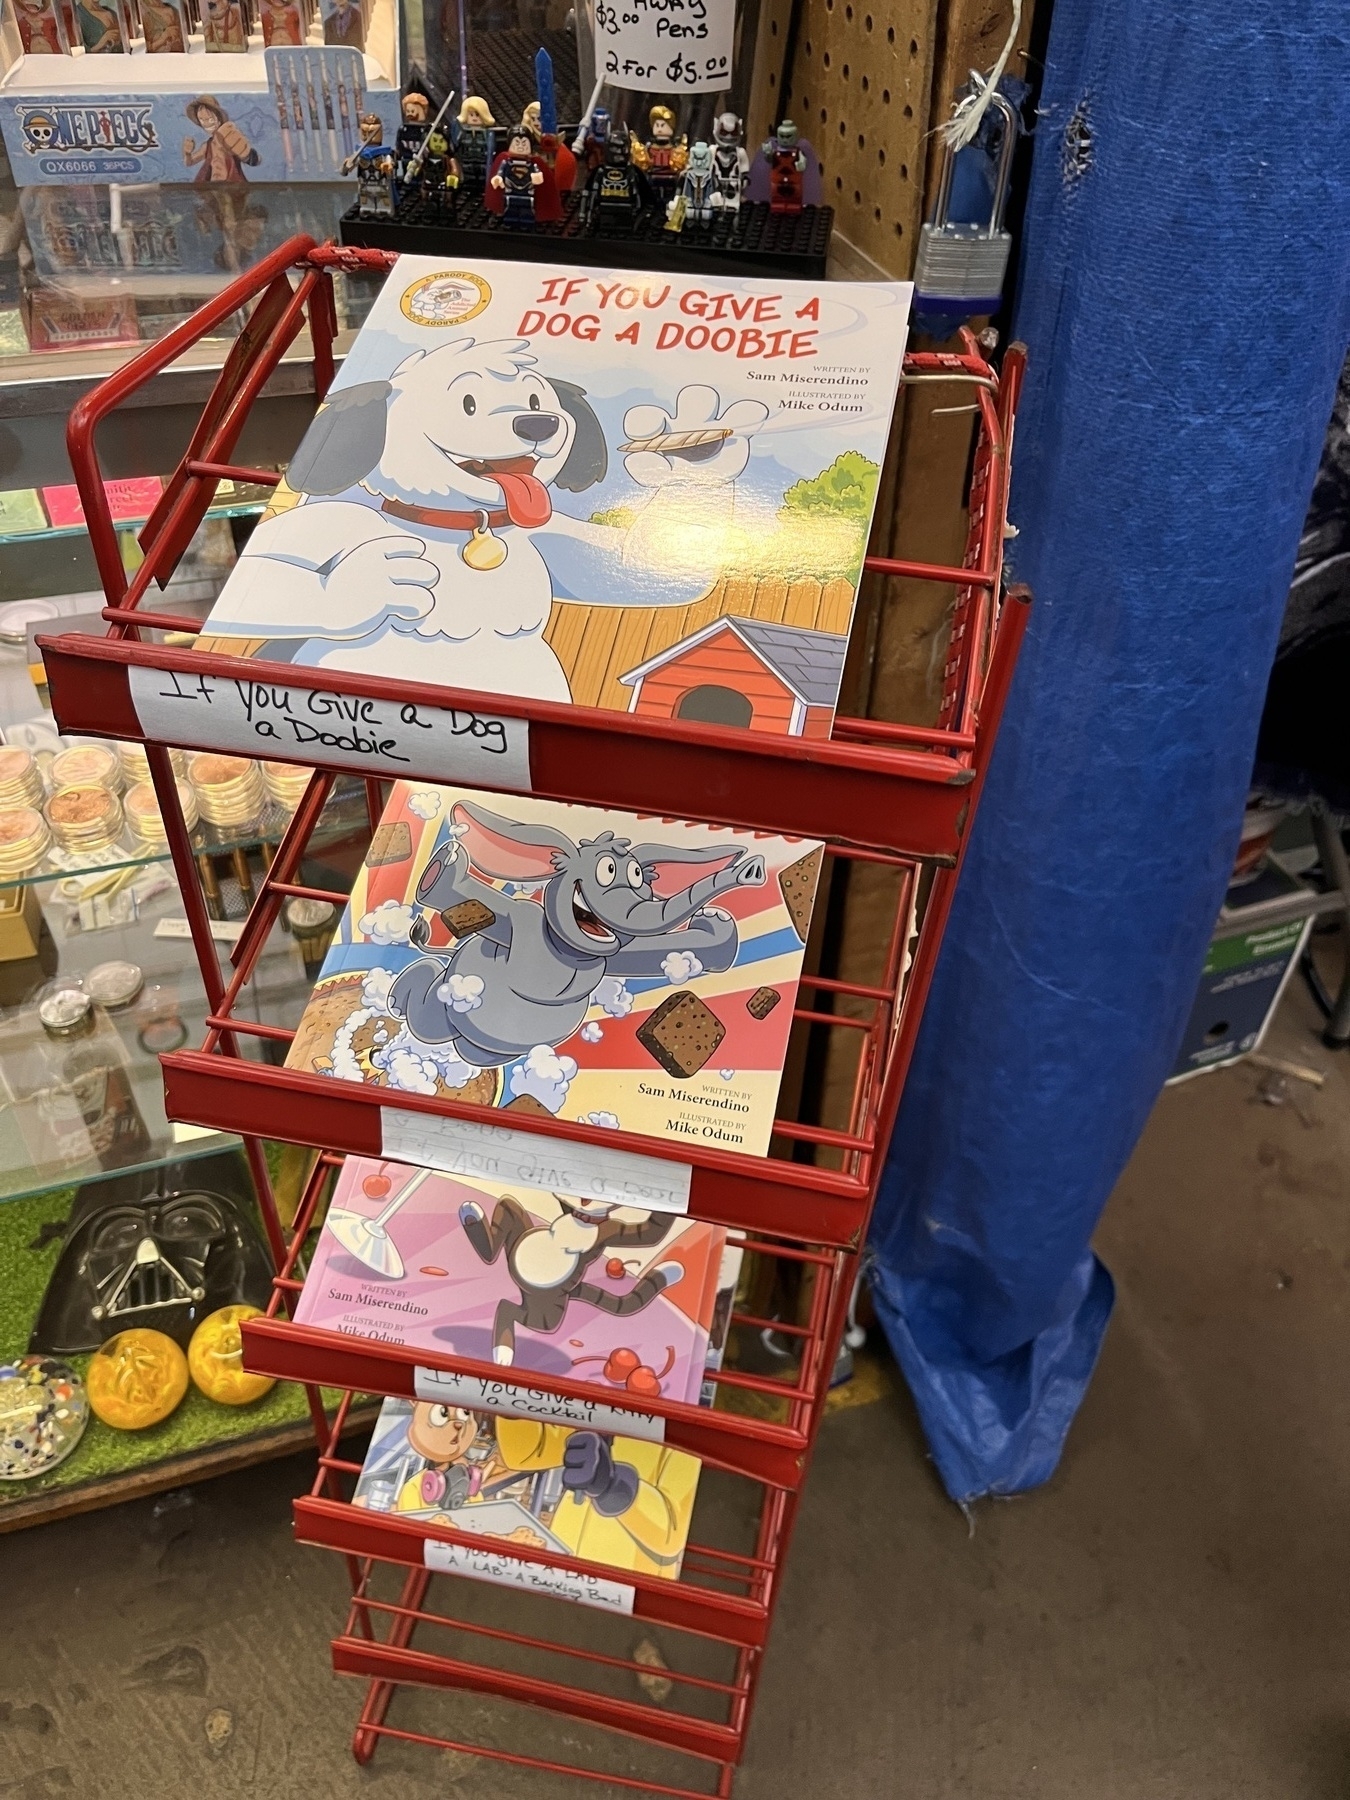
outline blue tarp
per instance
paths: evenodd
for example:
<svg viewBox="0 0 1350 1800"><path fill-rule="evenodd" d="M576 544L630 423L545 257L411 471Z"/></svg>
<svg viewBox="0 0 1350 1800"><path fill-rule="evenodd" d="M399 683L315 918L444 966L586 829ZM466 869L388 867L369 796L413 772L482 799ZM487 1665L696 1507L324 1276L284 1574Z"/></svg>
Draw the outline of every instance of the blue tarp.
<svg viewBox="0 0 1350 1800"><path fill-rule="evenodd" d="M1350 70L1346 0L1056 0L1025 232L1018 333L1031 347L1030 375L1017 430L1013 503L1015 574L1032 585L1037 602L942 952L876 1215L874 1293L948 1491L957 1499L1023 1490L1049 1478L1091 1373L1112 1305L1112 1280L1089 1248L1090 1234L1174 1058L1235 849L1267 674L1350 323L1350 172L1342 123Z"/></svg>

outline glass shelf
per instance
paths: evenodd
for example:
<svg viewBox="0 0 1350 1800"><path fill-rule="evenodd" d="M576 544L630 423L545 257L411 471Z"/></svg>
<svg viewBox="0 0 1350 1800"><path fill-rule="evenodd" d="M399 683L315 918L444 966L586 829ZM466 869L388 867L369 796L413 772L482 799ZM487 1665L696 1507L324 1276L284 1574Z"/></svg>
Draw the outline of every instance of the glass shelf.
<svg viewBox="0 0 1350 1800"><path fill-rule="evenodd" d="M10 531L0 534L0 544L11 545L65 538L76 538L86 536L86 527L82 524L45 527L19 531ZM255 517L261 514L268 502L267 497L231 500L224 504L210 506L206 516L208 520ZM118 534L138 532L147 520L143 518L116 521Z"/></svg>
<svg viewBox="0 0 1350 1800"><path fill-rule="evenodd" d="M77 905L80 899L111 891L111 884L101 882L100 877L110 877L170 862L167 846L149 847L132 840L125 832L117 842L93 858L83 859L55 847L36 869L18 877L0 876L0 893L31 885L43 887L47 896ZM246 828L231 833L202 821L192 833L193 846L200 857L216 857L278 843L293 815L279 805L270 804L264 816ZM361 788L354 780L340 783L326 805L314 841L319 846L344 834L365 818L365 803Z"/></svg>

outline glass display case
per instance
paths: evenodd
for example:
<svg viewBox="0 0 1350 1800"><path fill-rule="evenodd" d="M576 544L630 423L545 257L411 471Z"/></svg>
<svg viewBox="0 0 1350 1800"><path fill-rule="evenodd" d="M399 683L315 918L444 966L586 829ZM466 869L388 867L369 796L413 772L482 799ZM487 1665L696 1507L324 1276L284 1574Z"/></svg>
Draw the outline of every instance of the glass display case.
<svg viewBox="0 0 1350 1800"><path fill-rule="evenodd" d="M0 1461L0 1532L298 1447L313 1435L305 1390L286 1383L211 1393L193 1378L163 1416L148 1415L173 1398L174 1357L188 1357L203 1307L188 1303L196 1278L183 1260L234 1240L234 1275L202 1280L218 1322L228 1306L265 1302L270 1269L247 1163L236 1139L167 1120L159 1055L203 1038L208 1007L142 750L135 746L59 736L51 716L36 634L75 625L97 630L101 593L86 591L0 601L0 1417L30 1449ZM174 754L199 877L224 961L310 774L291 765ZM365 791L353 781L334 790L304 869L305 881L335 896L333 907L297 902L274 931L241 1000L249 1020L293 1027L298 1021L366 837ZM262 491L226 488L197 534L172 585L172 604L205 614L264 504ZM65 492L53 487L0 493L0 523L11 555L79 539L84 529ZM150 1331L156 1353L119 1374L150 1410L126 1416L86 1395L100 1344ZM135 529L160 489L155 476L116 484L125 559L136 558ZM277 1146L271 1178L280 1195L299 1194L309 1161ZM253 1054L268 1056L268 1040L251 1040ZM49 1329L54 1309L68 1324Z"/></svg>

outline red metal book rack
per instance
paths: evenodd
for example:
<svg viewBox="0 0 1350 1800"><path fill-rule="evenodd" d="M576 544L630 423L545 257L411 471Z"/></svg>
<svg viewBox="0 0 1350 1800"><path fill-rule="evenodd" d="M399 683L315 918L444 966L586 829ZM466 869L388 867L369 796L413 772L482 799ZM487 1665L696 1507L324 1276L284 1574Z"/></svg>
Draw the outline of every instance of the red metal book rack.
<svg viewBox="0 0 1350 1800"><path fill-rule="evenodd" d="M210 1005L204 1043L163 1057L168 1116L243 1134L278 1271L269 1312L244 1328L249 1367L309 1387L320 1447L315 1486L295 1503L296 1536L346 1555L354 1584L350 1614L333 1647L334 1668L369 1681L353 1748L362 1761L388 1736L672 1796L728 1795L743 1746L791 1529L858 1270L858 1259L970 826L1026 623L1027 595L1001 586L1011 431L1024 360L1015 346L996 374L967 334L961 354L907 356L905 380L966 382L976 397L978 432L970 482L968 544L960 567L869 557L869 572L949 583L956 592L939 722L931 728L839 717L828 742L770 737L589 709L205 654L186 647L200 621L145 605L152 582L165 586L223 478L276 484L277 475L231 461L252 402L307 322L320 401L334 376L334 271L383 272L394 260L382 252L338 250L294 238L78 403L67 440L106 596L107 635L42 638L54 710L62 728L145 743ZM304 1246L344 1153L382 1154L391 1112L482 1119L481 1109L306 1075L276 1064L293 1033L243 1016L239 1005L288 896L332 898L298 879L337 772L317 755L307 791L266 874L223 979L164 740L146 736L133 699L133 670L281 683L347 696L527 719L530 793L827 840L827 868L865 870L884 890L889 923L866 981L804 975L793 1027L839 1071L816 1118L786 1107L766 1156L752 1157L522 1114L517 1128L665 1159L691 1168L690 1214L740 1231L764 1268L789 1271L800 1298L795 1320L733 1315L743 1338L773 1338L777 1366L719 1370L711 1407L644 1398L630 1404L661 1419L666 1440L704 1463L695 1530L676 1580L630 1575L631 1617L663 1633L660 1701L639 1683L651 1664L596 1642L607 1615L434 1570L437 1545L483 1551L484 1539L351 1503L355 1465L339 1449L352 1392L413 1396L416 1367L496 1379L496 1366L295 1324L290 1315L302 1282ZM139 538L145 559L128 582L104 493L94 434L105 416L234 311L252 307L189 446ZM548 1710L591 1732L588 1748L565 1760L388 1719L399 1689L438 1690ZM282 1228L267 1180L262 1138L316 1145L321 1154L289 1233ZM585 1580L613 1574L582 1559L530 1548L523 1560ZM527 1384L564 1404L596 1397L575 1379L529 1375ZM348 1391L336 1420L324 1418L318 1384ZM365 778L372 830L381 809L380 770ZM658 1759L638 1776L629 1761L636 1739ZM701 1536L706 1486L713 1531Z"/></svg>

